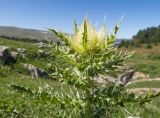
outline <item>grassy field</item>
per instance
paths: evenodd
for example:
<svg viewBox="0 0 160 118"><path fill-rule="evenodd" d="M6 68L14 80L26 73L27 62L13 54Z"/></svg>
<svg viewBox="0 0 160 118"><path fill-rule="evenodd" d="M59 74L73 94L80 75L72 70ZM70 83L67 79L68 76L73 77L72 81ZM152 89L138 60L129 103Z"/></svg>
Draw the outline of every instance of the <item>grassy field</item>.
<svg viewBox="0 0 160 118"><path fill-rule="evenodd" d="M38 47L32 43L30 42L16 41L9 39L4 38L0 38L0 45L2 46L6 46L11 47L12 51L13 50L17 48L23 48L27 49L28 52L36 52L38 49Z"/></svg>
<svg viewBox="0 0 160 118"><path fill-rule="evenodd" d="M40 58L36 55L38 55L38 51L39 49L42 50L46 50L46 48L38 48L38 46L31 42L15 41L10 39L0 38L0 46L8 46L9 48L9 50L14 51L16 51L17 48L25 48L27 50L26 55L26 59L24 60L25 59L20 60L20 63L26 63L35 65L35 66L40 68L44 68L46 67L46 63L47 63L49 59L45 58Z"/></svg>
<svg viewBox="0 0 160 118"><path fill-rule="evenodd" d="M123 50L131 51L135 51L135 55L134 53L133 57L129 58L126 62L129 66L137 70L138 71L151 75L149 76L153 78L158 77L160 77L160 50L159 52L160 48L160 44L159 44L155 46L154 46L150 49L146 48L145 44L144 46L135 48L136 47L120 48Z"/></svg>
<svg viewBox="0 0 160 118"><path fill-rule="evenodd" d="M160 81L157 81L153 79L153 81L147 81L135 83L128 85L127 88L133 88L131 89L136 88L160 88Z"/></svg>
<svg viewBox="0 0 160 118"><path fill-rule="evenodd" d="M1 73L0 82L0 117L5 118L10 117L14 114L11 114L13 109L15 110L15 109L19 112L23 112L21 111L25 110L27 118L28 117L34 117L36 116L42 118L46 116L50 117L54 117L50 114L47 113L50 111L52 111L50 107L52 106L45 106L45 103L36 103L39 101L35 98L33 98L25 95L25 98L23 97L24 95L23 93L17 92L10 86L13 85L19 85L27 87L38 90L38 88L43 86L48 85L52 87L55 91L58 90L63 90L68 91L69 89L69 87L68 86L58 82L52 80L38 79L33 79L29 76L24 75L17 73L13 70L7 67L3 67L3 70L5 70L5 73ZM155 118L159 118L160 114L160 108L159 110L160 104L159 98L155 98L150 104L146 104L144 109L143 107L143 109L139 106L128 105L128 108L130 112L136 116L140 116L143 118L149 118L153 117ZM150 87L158 87L158 85L160 82L152 82L151 85L148 83L146 85L145 81L144 83L133 84L133 85L128 86L128 88ZM31 108L29 107L35 107L31 109L35 111L32 114L30 110ZM23 103L24 100L27 103ZM4 103L6 107L4 109ZM16 105L17 106L12 106L12 105ZM21 109L24 107L25 109ZM22 117L21 115L18 117Z"/></svg>
<svg viewBox="0 0 160 118"><path fill-rule="evenodd" d="M54 110L51 106L45 106L45 103L41 104L37 103L38 101L34 99L29 96L26 98L24 98L23 94L15 91L11 86L12 85L19 85L28 87L33 89L37 89L47 84L53 88L54 90L58 90L62 89L66 91L66 92L70 89L67 85L60 83L56 81L44 79L33 79L28 75L22 72L21 74L21 67L14 70L8 67L2 67L0 64L0 117L5 118L9 117L13 117L11 113L9 112L14 112L13 109L19 111L23 111L22 108L26 108L26 116L29 117L44 117L47 115L51 117L53 117L50 112L50 111L54 111ZM157 51L160 49L160 45L156 46L151 49L141 48L121 48L124 50L136 50L135 54L132 58L128 59L126 63L133 68L134 68L139 71L143 72L150 75L152 77L160 77L160 57L160 52ZM152 104L145 104L147 105L143 109L136 106L128 105L128 109L130 109L130 112L136 115L136 116L140 116L143 118L159 118L160 116L160 98L156 98L150 103ZM0 40L0 45L10 46L13 51L17 48L26 48L28 54L35 54L38 50L39 48L32 43L27 42L15 41L2 38ZM160 88L160 81L153 81L151 82L140 82L135 84L131 84L127 87L128 89L137 88ZM29 58L27 59L22 61L22 63L30 63L35 65L38 67L44 68L47 63L47 59L42 58L38 59L35 59ZM30 111L30 107L34 107L34 111ZM14 104L13 103L17 105L18 106L10 106L10 104ZM33 112L33 116L29 115ZM25 100L27 104L23 103ZM53 110L47 110L49 109L53 109ZM17 116L20 117L24 117L22 116ZM33 106L36 105L38 106Z"/></svg>
<svg viewBox="0 0 160 118"><path fill-rule="evenodd" d="M56 81L44 79L33 79L29 76L18 73L10 68L6 67L1 67L0 80L0 118L9 118L14 117L12 118L18 117L16 118L28 117L33 118L31 117L36 117L43 118L47 116L52 117L54 117L47 112L52 111L53 111L52 106L46 106L46 103L41 103L39 99L31 97L29 94L22 93L15 90L13 88L11 85L17 85L22 86L35 90L41 90L40 87L50 86L51 87L55 90L53 91L58 91L65 90L66 93L69 89L69 88L67 85L60 83ZM5 73L2 73L2 69L3 71Z"/></svg>
<svg viewBox="0 0 160 118"><path fill-rule="evenodd" d="M66 92L70 89L69 88L68 86L58 82L52 80L38 79L33 79L29 76L20 74L11 69L7 67L0 68L6 71L4 72L6 73L1 73L0 76L0 117L5 118L10 117L14 114L10 114L14 111L11 110L15 109L18 111L23 112L21 111L25 110L27 118L28 117L35 117L36 116L42 118L46 116L53 117L51 114L48 114L49 111L53 111L49 109L52 106L45 106L45 103L36 103L39 101L35 98L33 98L25 95L25 98L23 97L24 95L23 93L17 92L10 86L13 85L19 85L27 87L38 90L38 88L43 86L48 85L54 89L55 91L58 90L65 90ZM143 109L139 106L134 106L129 104L128 107L129 111L136 116L142 116L142 118L149 118L153 117L155 118L159 118L160 114L160 108L159 110L160 104L159 98L155 98L150 104L146 104L144 109L143 107ZM127 87L129 88L150 87L158 87L158 85L160 82L153 82L155 81L151 82L151 86L149 83L142 83L134 84ZM35 107L33 108L31 109L35 112L31 113L30 109L32 108L29 107ZM11 106L9 105L14 105L13 104L17 106ZM23 103L24 100L27 103ZM4 109L4 103L6 107ZM24 107L25 109L21 109ZM18 117L22 117L21 115ZM34 115L32 116L31 115L31 114Z"/></svg>

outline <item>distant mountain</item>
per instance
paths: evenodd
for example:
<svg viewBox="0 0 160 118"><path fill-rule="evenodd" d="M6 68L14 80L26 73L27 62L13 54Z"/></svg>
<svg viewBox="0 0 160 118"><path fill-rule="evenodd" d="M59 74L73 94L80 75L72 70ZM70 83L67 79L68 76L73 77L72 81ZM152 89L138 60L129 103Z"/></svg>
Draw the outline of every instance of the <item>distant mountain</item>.
<svg viewBox="0 0 160 118"><path fill-rule="evenodd" d="M54 33L52 32L42 30L28 29L21 28L8 26L0 26L0 37L4 37L14 39L22 40L22 39L27 41L29 40L33 41L32 40L40 42L41 41L52 41L50 40L58 42L59 41ZM116 43L119 44L120 44L121 41L126 39L116 39Z"/></svg>
<svg viewBox="0 0 160 118"><path fill-rule="evenodd" d="M38 41L47 41L49 40L58 41L58 40L55 35L54 33L47 31L39 30L31 29L27 29L15 27L5 26L0 26L0 37L6 37L11 38L15 39L13 38L22 39L30 39Z"/></svg>

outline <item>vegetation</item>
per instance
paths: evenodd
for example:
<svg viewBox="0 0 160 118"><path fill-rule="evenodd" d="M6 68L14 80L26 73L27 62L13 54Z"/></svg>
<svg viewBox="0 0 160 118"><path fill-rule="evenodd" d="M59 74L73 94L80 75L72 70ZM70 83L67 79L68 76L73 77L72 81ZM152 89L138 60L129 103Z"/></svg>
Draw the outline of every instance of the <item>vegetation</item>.
<svg viewBox="0 0 160 118"><path fill-rule="evenodd" d="M149 48L151 48L155 45L158 45L160 42L160 26L156 27L151 27L141 30L139 30L137 34L133 36L134 37L130 40L122 40L120 44L120 47L124 47L128 48L129 46L136 47L140 47L145 44L145 48L151 49Z"/></svg>
<svg viewBox="0 0 160 118"><path fill-rule="evenodd" d="M143 30L140 30L134 37L133 35L134 42L143 44L144 43L151 44L153 44L151 43L156 44L160 42L160 26L156 27L150 27Z"/></svg>
<svg viewBox="0 0 160 118"><path fill-rule="evenodd" d="M46 64L49 63L50 59L49 57L41 57L39 56L39 52L37 51L42 50L43 50L47 52L47 50L50 48L44 47L46 48L41 47L43 48L40 48L36 45L37 44L29 41L29 42L24 41L12 40L4 38L0 38L0 45L4 46L8 46L10 51L16 51L17 48L25 48L27 50L26 53L26 58L24 59L19 58L17 61L17 64L14 66L17 68L19 68L22 63L26 63L35 65L36 67L43 68L43 69L47 68Z"/></svg>
<svg viewBox="0 0 160 118"><path fill-rule="evenodd" d="M123 53L118 51L116 45L114 45L115 41L115 37L118 30L120 23L115 27L115 31L113 34L107 35L105 25L102 28L98 33L95 28L92 27L89 21L86 18L79 29L75 21L75 35L69 36L69 37L60 32L50 29L52 31L62 40L64 45L59 46L53 43L51 52L53 58L49 59L42 58L38 58L36 63L33 58L29 58L26 60L19 60L20 62L24 62L36 64L40 67L44 67L48 62L51 63L52 61L52 68L50 69L57 70L51 75L55 78L60 82L49 80L38 79L34 80L30 77L20 72L22 69L18 62L16 66L18 69L12 69L9 67L2 67L1 65L0 72L0 117L52 117L56 118L67 117L84 117L88 118L93 117L97 118L102 117L125 118L129 116L138 116L148 118L152 117L157 118L160 116L158 108L160 104L158 98L154 99L152 98L158 97L160 93L148 93L143 96L137 96L136 94L128 92L126 88L117 84L112 83L107 85L101 86L94 82L94 78L100 75L110 75L110 73L117 73L117 66L122 66L125 60L133 54L127 52ZM10 46L14 50L17 46L17 45L21 46L24 42L7 40L3 38L4 39L0 39L1 44ZM25 43L24 45L27 50L28 48L28 54L35 54L38 49L36 46L31 43ZM132 58L126 61L128 64L133 65L132 62L139 63L138 61L140 57L138 57L139 52ZM147 61L148 57L144 53L143 59ZM152 61L154 57L152 57L151 60Z"/></svg>
<svg viewBox="0 0 160 118"><path fill-rule="evenodd" d="M69 85L64 84L51 80L47 80L39 79L33 80L31 77L20 74L13 70L7 67L1 67L0 72L0 117L4 118L9 117L35 117L33 116L40 117L44 117L48 116L49 117L56 117L54 116L53 116L54 110L52 106L54 105L52 104L49 106L47 103L46 105L45 98L43 103L36 97L32 97L32 96L28 94L24 94L24 93L19 91L19 92L14 91L10 85L17 85L26 86L26 88L34 89L36 91L40 89L39 87L43 87L47 85L48 85L54 89L54 91L64 91L70 93L70 87L67 86ZM127 105L127 108L131 113L141 117L150 118L150 117L159 118L159 114L160 116L158 109L160 104L159 102L159 98L155 98L151 103L146 105L147 109L142 109L144 108L134 105ZM59 115L63 113L59 111ZM71 89L74 90L74 88ZM3 76L2 74L3 72Z"/></svg>
<svg viewBox="0 0 160 118"><path fill-rule="evenodd" d="M133 88L131 89L138 88L159 88L160 82L160 81L157 81L153 79L153 81L148 81L140 82L128 85L127 88Z"/></svg>
<svg viewBox="0 0 160 118"><path fill-rule="evenodd" d="M12 115L25 116L26 113L28 116L36 114L41 115L36 109L41 107L40 111L45 109L42 115L46 116L45 115L53 117L84 117L88 118L93 117L125 117L132 114L128 113L127 104L132 103L141 105L147 102L151 101L151 99L159 95L160 93L152 94L148 94L145 96L141 96L137 97L134 93L127 92L125 88L118 85L113 84L102 87L98 85L94 82L94 78L100 75L109 75L109 73L116 72L117 66L121 66L126 58L130 57L132 53L118 53L117 48L114 44L116 34L119 28L119 23L115 28L115 32L109 36L110 35L106 35L106 31L105 24L102 28L98 34L96 31L91 25L89 21L86 18L79 29L75 21L75 36L66 37L63 33L50 29L52 31L63 41L64 45L60 46L53 44L52 49L54 60L55 67L56 72L54 74L58 80L65 83L72 88L67 93L63 90L59 91L55 91L52 87L44 86L39 89L38 90L24 87L20 85L10 85L15 89L23 93L24 98L20 100L21 105L20 106L15 103L13 105L12 101L7 108L11 108ZM34 98L34 103L30 103L22 101L30 96L32 101ZM19 110L21 111L15 111L15 106ZM22 110L23 107L27 108ZM31 108L32 112L28 109Z"/></svg>
<svg viewBox="0 0 160 118"><path fill-rule="evenodd" d="M118 48L121 49L124 51L126 50L131 51L135 51L134 55L126 61L127 65L129 65L129 66L137 71L142 72L149 75L151 78L155 78L160 77L159 71L160 64L159 59L160 61L160 55L159 51L160 49L159 45L155 46L151 49L147 49L145 46L145 45L140 46L142 47L136 48L138 47L133 47L129 46L128 48L122 47L124 48Z"/></svg>

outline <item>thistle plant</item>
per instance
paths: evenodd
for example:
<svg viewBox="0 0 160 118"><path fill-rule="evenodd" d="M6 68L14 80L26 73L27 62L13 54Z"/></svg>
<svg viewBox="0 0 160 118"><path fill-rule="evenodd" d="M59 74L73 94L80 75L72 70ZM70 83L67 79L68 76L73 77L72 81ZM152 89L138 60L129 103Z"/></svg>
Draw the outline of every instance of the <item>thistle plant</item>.
<svg viewBox="0 0 160 118"><path fill-rule="evenodd" d="M90 118L99 115L99 116L103 115L106 117L108 111L114 107L120 107L125 109L125 102L135 102L139 101L139 104L143 103L145 100L140 98L136 98L136 97L133 93L129 93L123 88L114 84L109 85L110 87L107 86L103 87L99 87L97 83L93 79L100 76L107 76L111 73L115 73L119 66L123 66L124 62L128 57L132 56L133 52L125 52L117 51L117 47L115 44L115 39L121 23L121 20L115 27L113 33L107 34L106 26L105 21L102 27L98 33L96 27L93 27L88 19L89 18L85 18L82 24L78 28L75 20L74 23L74 28L75 32L73 35L67 36L61 32L57 32L57 31L53 29L48 29L56 34L58 38L62 40L62 45L58 46L54 44L52 47L53 55L55 58L55 63L56 61L55 68L57 73L55 73L57 80L60 80L79 89L84 96L80 99L84 102L84 113L86 118ZM150 96L157 96L159 93Z"/></svg>
<svg viewBox="0 0 160 118"><path fill-rule="evenodd" d="M58 32L53 29L49 29L49 30L54 32L62 41L63 45L59 46L53 45L52 49L53 51L53 55L56 59L54 60L58 63L55 67L57 71L61 76L56 78L62 79L65 81L72 82L69 84L73 84L82 88L83 88L83 84L85 86L92 86L94 85L93 80L94 78L100 76L98 75L102 75L106 76L110 73L115 71L117 67L123 65L124 60L132 55L132 53L124 52L126 53L118 52L115 43L115 38L119 28L120 23L117 23L119 24L115 26L115 32L109 35L106 32L106 27L104 22L104 24L99 32L97 32L95 26L94 28L86 17L84 21L82 24L78 29L76 21L74 26L75 30L75 34L70 36L65 36L62 32ZM67 77L62 77L66 75L68 73Z"/></svg>
<svg viewBox="0 0 160 118"><path fill-rule="evenodd" d="M52 61L54 65L53 67L56 72L51 75L62 83L66 83L70 89L66 92L65 90L59 91L55 91L50 87L47 86L47 89L42 87L38 91L16 85L11 85L14 89L22 91L37 99L38 102L33 102L41 105L42 106L46 106L51 109L48 111L52 116L57 117L72 117L76 118L83 117L87 118L116 117L126 117L129 115L133 115L127 108L127 104L143 105L147 102L149 102L155 97L159 96L160 93L149 93L144 96L138 96L133 93L128 92L125 88L114 83L110 83L104 86L99 85L93 80L97 77L102 76L107 76L111 73L116 73L119 66L123 66L125 60L133 54L132 52L126 52L118 51L115 43L115 39L121 23L121 20L115 27L113 33L109 34L107 32L105 22L99 32L97 32L97 29L91 25L90 21L86 17L83 22L78 28L78 26L75 20L74 24L75 33L69 36L61 32L59 32L53 29L48 29L53 32L54 32L61 41L61 45L52 44L52 57L55 57Z"/></svg>

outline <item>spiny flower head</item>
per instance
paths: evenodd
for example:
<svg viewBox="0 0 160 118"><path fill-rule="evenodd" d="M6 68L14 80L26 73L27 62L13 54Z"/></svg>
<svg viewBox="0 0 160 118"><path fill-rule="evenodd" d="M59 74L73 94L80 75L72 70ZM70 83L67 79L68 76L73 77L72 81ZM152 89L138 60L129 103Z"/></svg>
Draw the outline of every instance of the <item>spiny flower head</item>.
<svg viewBox="0 0 160 118"><path fill-rule="evenodd" d="M74 25L75 34L73 35L67 36L60 32L61 33L54 31L56 30L50 29L50 30L54 32L62 41L72 49L79 54L87 54L91 52L92 53L97 53L101 51L102 50L104 50L114 44L115 40L115 37L118 31L120 23L117 25L116 26L113 33L109 35L108 36L106 27L105 22L105 20L103 26L101 27L99 31L97 31L96 27L92 26L91 22L89 21L87 17L86 17L80 26L81 27L77 27L77 24L75 20Z"/></svg>
<svg viewBox="0 0 160 118"><path fill-rule="evenodd" d="M109 36L108 37L106 30L107 32L106 26L104 21L104 24L100 29L98 32L95 27L93 27L90 21L86 18L85 18L83 22L80 26L81 27L77 28L76 20L74 24L75 34L68 39L71 47L77 52L81 54L88 52L96 52L108 47L111 42L112 44L115 40L115 36L119 28L119 24L117 25L116 25L114 34L112 34Z"/></svg>

